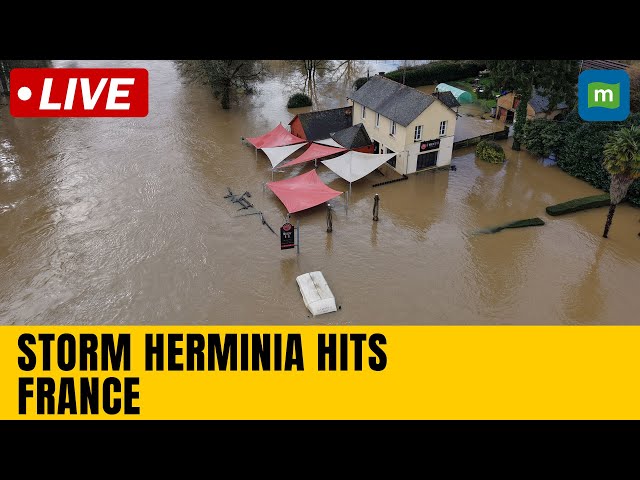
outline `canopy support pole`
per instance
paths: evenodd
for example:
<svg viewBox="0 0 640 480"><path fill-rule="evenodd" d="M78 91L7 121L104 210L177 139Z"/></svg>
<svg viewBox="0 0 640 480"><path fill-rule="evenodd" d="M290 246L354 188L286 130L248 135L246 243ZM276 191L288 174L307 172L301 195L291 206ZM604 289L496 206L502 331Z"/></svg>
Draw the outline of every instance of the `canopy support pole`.
<svg viewBox="0 0 640 480"><path fill-rule="evenodd" d="M297 246L297 254L301 253L300 252L300 223L299 219L296 219L296 226L298 237L296 244Z"/></svg>
<svg viewBox="0 0 640 480"><path fill-rule="evenodd" d="M255 147L255 158L257 162L257 147Z"/></svg>
<svg viewBox="0 0 640 480"><path fill-rule="evenodd" d="M373 218L373 221L378 221L379 205L379 195L376 193L374 196Z"/></svg>

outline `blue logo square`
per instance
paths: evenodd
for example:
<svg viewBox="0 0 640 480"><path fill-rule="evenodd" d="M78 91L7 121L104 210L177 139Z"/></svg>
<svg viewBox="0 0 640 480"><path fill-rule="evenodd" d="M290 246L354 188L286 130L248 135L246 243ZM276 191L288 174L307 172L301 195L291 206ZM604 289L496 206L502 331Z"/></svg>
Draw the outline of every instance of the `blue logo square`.
<svg viewBox="0 0 640 480"><path fill-rule="evenodd" d="M630 113L630 81L626 70L585 70L580 74L578 84L578 111L581 118L587 121L624 121Z"/></svg>

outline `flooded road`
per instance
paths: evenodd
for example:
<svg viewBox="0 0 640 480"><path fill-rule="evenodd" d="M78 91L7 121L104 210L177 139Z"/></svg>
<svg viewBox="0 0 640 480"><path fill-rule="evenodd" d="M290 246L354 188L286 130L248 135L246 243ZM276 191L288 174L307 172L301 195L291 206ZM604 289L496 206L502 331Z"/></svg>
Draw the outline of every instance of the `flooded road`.
<svg viewBox="0 0 640 480"><path fill-rule="evenodd" d="M205 87L183 83L170 61L78 61L76 67L116 66L149 68L150 105L148 118L12 119L7 106L0 106L0 324L618 324L639 323L640 299L640 211L624 204L617 209L608 241L601 237L607 209L599 209L558 217L546 216L545 206L600 192L554 167L544 167L525 152L504 149L510 158L505 165L488 165L475 160L472 148L455 151L456 171L421 172L406 180L375 188L370 186L386 178L374 173L354 184L348 212L337 204L331 234L326 233L326 209L321 206L292 216L301 222L301 253L279 249L279 239L254 216L239 217L238 206L223 198L229 186L234 192L251 191L251 200L275 230L287 213L278 199L262 185L271 179L269 159L241 141L241 137L261 135L281 122L286 126L296 112L286 109L291 72L275 63L277 73L262 84L257 95L225 112ZM296 275L321 269L342 310L310 319L295 281ZM472 235L478 229L537 215L548 223L544 226L510 230L491 235ZM318 93L319 109L345 105L347 83L329 82ZM344 192L349 185L322 165L318 175L333 188ZM373 193L380 194L380 221L372 222ZM276 175L276 180L307 171L312 165L304 165Z"/></svg>

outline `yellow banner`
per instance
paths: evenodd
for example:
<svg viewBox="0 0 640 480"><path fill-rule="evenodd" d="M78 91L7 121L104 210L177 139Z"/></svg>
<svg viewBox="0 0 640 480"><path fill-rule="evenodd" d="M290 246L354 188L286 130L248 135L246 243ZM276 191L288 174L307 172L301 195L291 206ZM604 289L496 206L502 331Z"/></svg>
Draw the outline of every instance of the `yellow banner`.
<svg viewBox="0 0 640 480"><path fill-rule="evenodd" d="M640 327L462 326L360 326L108 327L1 327L0 336L0 419L200 419L204 420L251 419L640 419Z"/></svg>

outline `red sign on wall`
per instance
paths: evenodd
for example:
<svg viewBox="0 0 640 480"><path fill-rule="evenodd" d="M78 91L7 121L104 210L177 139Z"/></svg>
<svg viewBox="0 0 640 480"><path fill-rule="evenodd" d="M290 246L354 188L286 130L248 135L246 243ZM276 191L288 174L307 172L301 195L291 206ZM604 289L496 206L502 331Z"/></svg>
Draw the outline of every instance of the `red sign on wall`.
<svg viewBox="0 0 640 480"><path fill-rule="evenodd" d="M148 70L139 68L16 68L10 72L10 112L13 117L145 117L148 113Z"/></svg>
<svg viewBox="0 0 640 480"><path fill-rule="evenodd" d="M431 150L439 148L440 143L440 139L433 139L435 140L430 140L421 142L420 149L420 151L424 151Z"/></svg>

